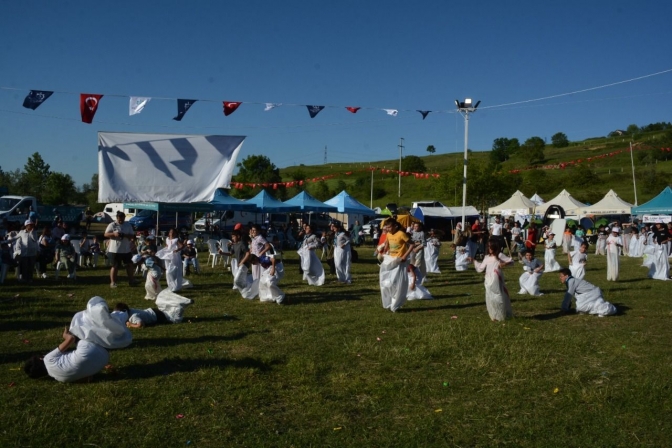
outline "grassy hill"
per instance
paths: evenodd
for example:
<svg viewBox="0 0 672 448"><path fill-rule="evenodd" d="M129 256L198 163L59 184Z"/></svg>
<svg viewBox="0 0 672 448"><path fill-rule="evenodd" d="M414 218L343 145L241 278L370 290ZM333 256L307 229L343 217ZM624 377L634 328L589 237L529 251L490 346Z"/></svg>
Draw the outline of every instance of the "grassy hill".
<svg viewBox="0 0 672 448"><path fill-rule="evenodd" d="M554 169L531 168L524 159L525 154L518 154L502 164L491 176L494 181L493 191L482 204L475 204L472 195L468 196L468 202L480 208L494 205L507 198L518 189L528 196L538 193L548 200L566 188L574 197L584 202L594 203L600 199L611 189L628 202L635 203L628 138L609 138L605 137L576 142L565 148L554 148L549 145L544 150L545 160L539 165L546 166L581 160L582 163ZM462 191L462 153L447 153L422 157L428 173L438 173L441 178L417 179L413 176L404 176L401 180L401 197L398 198L399 182L397 173L384 173L379 169L398 170L399 159L373 161L369 163L334 163L310 166L292 166L281 169L282 180L291 181L298 177L310 179L334 175L324 181L330 193L338 193L343 187L366 206L371 204L371 173L369 167L379 168L373 174L374 191L373 206L383 206L391 201L400 205L409 205L416 200L438 200L449 206L461 205ZM664 186L672 182L672 152L661 151L661 147L672 147L672 142L664 132L653 132L640 135L633 145L633 154L636 176L638 204L642 204L657 195ZM468 192L477 185L473 184L478 180L477 171L485 169L490 160L490 151L473 151L469 157ZM325 187L318 187L319 182L307 182L307 191L319 197ZM511 174L510 170L523 170L517 174ZM605 154L609 156L596 158Z"/></svg>

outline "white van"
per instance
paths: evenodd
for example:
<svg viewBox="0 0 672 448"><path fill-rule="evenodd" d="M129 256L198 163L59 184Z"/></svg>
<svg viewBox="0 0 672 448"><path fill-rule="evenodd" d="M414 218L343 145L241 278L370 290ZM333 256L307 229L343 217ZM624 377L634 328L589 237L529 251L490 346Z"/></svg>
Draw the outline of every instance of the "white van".
<svg viewBox="0 0 672 448"><path fill-rule="evenodd" d="M117 211L123 211L126 215L126 221L132 217L137 213L137 209L133 208L124 208L122 203L110 203L105 205L104 212L111 216L115 220Z"/></svg>

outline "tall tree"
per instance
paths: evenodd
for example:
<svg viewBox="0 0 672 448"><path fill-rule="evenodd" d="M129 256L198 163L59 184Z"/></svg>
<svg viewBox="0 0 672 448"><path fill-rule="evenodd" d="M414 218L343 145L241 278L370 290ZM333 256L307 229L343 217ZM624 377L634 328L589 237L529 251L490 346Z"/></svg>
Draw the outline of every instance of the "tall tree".
<svg viewBox="0 0 672 448"><path fill-rule="evenodd" d="M24 171L22 176L21 183L25 194L36 197L39 201L43 201L43 194L46 193L47 181L51 173L50 169L50 165L46 163L38 152L35 152L28 160L24 167Z"/></svg>
<svg viewBox="0 0 672 448"><path fill-rule="evenodd" d="M57 172L52 172L49 176L46 183L46 189L43 194L43 199L45 203L56 205L67 204L71 203L77 192L74 181L70 175Z"/></svg>
<svg viewBox="0 0 672 448"><path fill-rule="evenodd" d="M426 150L428 153L433 154L436 152L436 149L434 145L429 145Z"/></svg>
<svg viewBox="0 0 672 448"><path fill-rule="evenodd" d="M261 155L250 155L236 165L239 170L237 175L233 178L235 182L260 184L267 184L278 183L282 181L278 168L272 163L268 157ZM254 189L247 186L241 190L233 190L238 197L247 198L253 197L263 185L259 185ZM286 192L284 187L277 190L272 190L274 195L283 200Z"/></svg>
<svg viewBox="0 0 672 448"><path fill-rule="evenodd" d="M567 134L561 133L563 132L558 132L551 137L551 139L553 147L557 148L561 148L569 146L569 141L566 135Z"/></svg>
<svg viewBox="0 0 672 448"><path fill-rule="evenodd" d="M542 162L544 159L544 152L545 144L544 140L537 136L527 138L522 147L525 158L527 162L531 165L535 163Z"/></svg>
<svg viewBox="0 0 672 448"><path fill-rule="evenodd" d="M423 173L427 171L424 161L418 156L409 155L402 158L401 167L402 171L415 172L421 172Z"/></svg>
<svg viewBox="0 0 672 448"><path fill-rule="evenodd" d="M503 138L498 138L493 141L492 150L490 154L491 161L494 163L498 163L503 162L507 160L513 155L517 153L520 148L520 144L518 138L512 138L512 139L501 137Z"/></svg>

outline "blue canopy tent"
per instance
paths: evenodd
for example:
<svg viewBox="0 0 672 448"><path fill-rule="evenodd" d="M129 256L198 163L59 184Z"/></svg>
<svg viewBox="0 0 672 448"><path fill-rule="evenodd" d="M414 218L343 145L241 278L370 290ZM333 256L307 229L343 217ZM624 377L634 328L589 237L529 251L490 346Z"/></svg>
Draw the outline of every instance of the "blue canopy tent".
<svg viewBox="0 0 672 448"><path fill-rule="evenodd" d="M248 202L242 201L229 195L224 189L218 188L215 192L213 199L209 203L212 209L219 211L225 211L229 210L238 211L252 211L256 210L256 205Z"/></svg>
<svg viewBox="0 0 672 448"><path fill-rule="evenodd" d="M300 208L298 209L304 212L319 212L323 213L336 212L338 211L336 206L326 204L316 199L306 192L303 191L292 198L284 202L284 204Z"/></svg>
<svg viewBox="0 0 672 448"><path fill-rule="evenodd" d="M261 190L256 196L246 201L246 203L254 204L257 212L264 213L287 213L300 210L300 208L296 206L286 204L268 194L265 190Z"/></svg>
<svg viewBox="0 0 672 448"><path fill-rule="evenodd" d="M326 204L336 207L339 213L352 214L360 214L370 216L374 216L375 212L350 196L346 191L343 191L336 196L324 202Z"/></svg>
<svg viewBox="0 0 672 448"><path fill-rule="evenodd" d="M672 214L672 189L668 185L663 191L651 200L639 206L633 207L631 211L632 215L657 214L663 214L667 215Z"/></svg>

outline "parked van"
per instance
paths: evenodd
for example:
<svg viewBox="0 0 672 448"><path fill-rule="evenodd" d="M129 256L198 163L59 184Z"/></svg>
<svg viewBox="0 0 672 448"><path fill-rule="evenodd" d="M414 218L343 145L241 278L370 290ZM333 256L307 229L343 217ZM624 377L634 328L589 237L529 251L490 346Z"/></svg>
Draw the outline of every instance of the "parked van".
<svg viewBox="0 0 672 448"><path fill-rule="evenodd" d="M167 231L172 228L176 228L179 232L183 228L188 230L191 229L192 223L191 213L187 212L181 212L177 213L177 226L176 223L176 212L162 212L159 217L159 231ZM129 220L128 221L135 231L142 231L156 228L157 222L157 212L152 210L138 210L138 213Z"/></svg>
<svg viewBox="0 0 672 448"><path fill-rule="evenodd" d="M104 210L103 211L115 219L117 211L121 211L125 213L127 220L136 215L138 210L134 208L124 208L122 203L110 203L105 205Z"/></svg>

